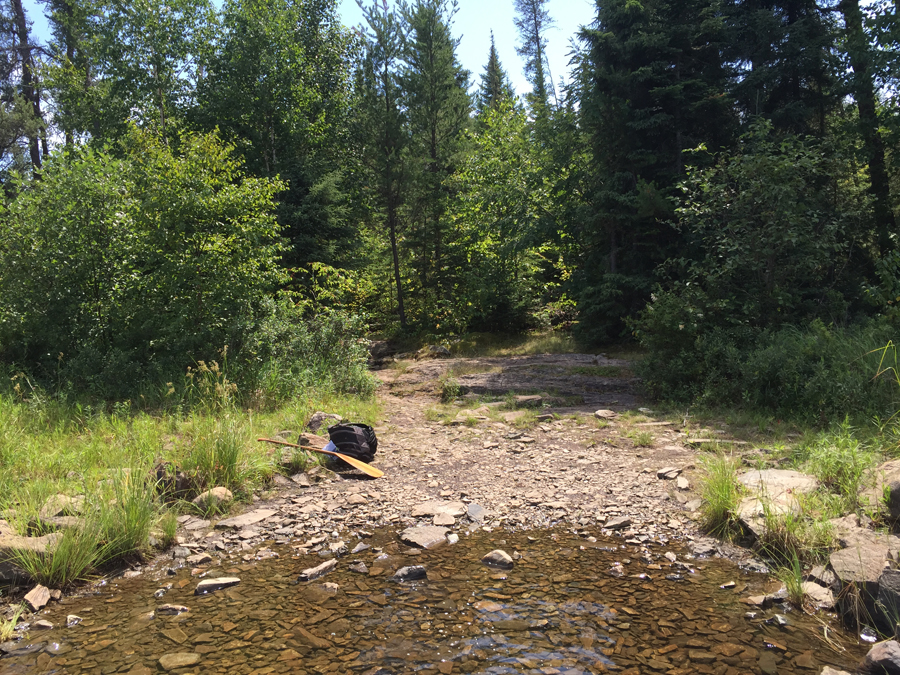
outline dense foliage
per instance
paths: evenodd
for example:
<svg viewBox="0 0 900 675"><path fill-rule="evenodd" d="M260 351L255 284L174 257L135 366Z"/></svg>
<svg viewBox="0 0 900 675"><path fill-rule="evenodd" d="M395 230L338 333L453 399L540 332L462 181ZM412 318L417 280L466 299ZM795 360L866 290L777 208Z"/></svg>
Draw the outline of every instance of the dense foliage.
<svg viewBox="0 0 900 675"><path fill-rule="evenodd" d="M588 344L637 339L650 351L643 370L651 391L674 398L742 401L759 406L832 417L861 393L857 386L827 373L857 371L854 360L892 336L900 294L900 260L895 217L898 199L897 5L846 0L611 0L597 4L595 21L578 32L569 78L555 87L545 56L553 20L546 0L516 0L512 22L531 91L515 93L493 44L485 45L485 71L475 77L460 65L454 33L455 0L378 1L364 9L365 25L354 31L341 25L334 0L229 0L220 9L206 0L173 0L160 4L114 0L50 0L45 4L53 38L37 46L20 0L5 0L0 6L0 178L4 190L0 250L0 359L10 367L103 396L133 396L137 382L163 381L228 347L233 372L264 397L281 397L311 377L329 377L336 388L367 389L359 370L341 370L340 362L362 363L364 330L440 339L473 331L517 331L540 327L572 328ZM887 402L874 393L866 409L877 414Z"/></svg>

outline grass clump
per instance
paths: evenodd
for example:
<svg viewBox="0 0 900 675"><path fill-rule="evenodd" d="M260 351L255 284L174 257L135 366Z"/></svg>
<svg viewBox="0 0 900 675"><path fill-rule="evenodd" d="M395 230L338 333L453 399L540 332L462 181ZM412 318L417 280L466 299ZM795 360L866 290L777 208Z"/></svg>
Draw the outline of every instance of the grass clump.
<svg viewBox="0 0 900 675"><path fill-rule="evenodd" d="M654 436L649 431L630 431L627 435L632 441L635 447L652 447L654 443Z"/></svg>
<svg viewBox="0 0 900 675"><path fill-rule="evenodd" d="M0 643L10 641L15 635L16 627L21 616L25 609L25 604L20 604L15 610L11 618L7 620L3 619L0 619Z"/></svg>
<svg viewBox="0 0 900 675"><path fill-rule="evenodd" d="M743 495L743 489L738 480L739 461L720 453L715 455L701 457L699 463L702 473L700 481L701 511L705 530L728 539L739 532L738 508Z"/></svg>
<svg viewBox="0 0 900 675"><path fill-rule="evenodd" d="M795 607L800 608L803 606L804 597L803 584L804 580L803 575L803 567L798 556L793 555L787 563L776 567L772 572L775 577L783 584L787 593L787 598Z"/></svg>
<svg viewBox="0 0 900 675"><path fill-rule="evenodd" d="M448 371L442 375L439 382L442 403L449 403L454 401L460 397L461 393L461 388L457 379Z"/></svg>
<svg viewBox="0 0 900 675"><path fill-rule="evenodd" d="M66 529L46 552L26 549L17 549L10 555L15 564L26 572L30 578L36 582L52 588L68 588L78 581L88 578L100 565L109 560L107 545L97 543L101 541L101 533L99 528L93 524L87 527Z"/></svg>
<svg viewBox="0 0 900 675"><path fill-rule="evenodd" d="M848 419L847 418L833 431L819 434L800 449L798 458L805 470L813 474L828 488L840 496L844 503L846 510L853 511L859 507L859 493L864 484L869 471L877 462L880 456L856 437Z"/></svg>
<svg viewBox="0 0 900 675"><path fill-rule="evenodd" d="M757 545L767 557L775 561L777 565L791 564L794 559L804 562L814 562L821 558L825 552L832 548L834 541L831 525L824 519L807 517L801 509L796 513L792 511L784 512L763 501L764 527Z"/></svg>
<svg viewBox="0 0 900 675"><path fill-rule="evenodd" d="M157 524L160 536L160 543L163 548L168 548L175 543L178 526L178 515L173 511L166 511L159 519Z"/></svg>

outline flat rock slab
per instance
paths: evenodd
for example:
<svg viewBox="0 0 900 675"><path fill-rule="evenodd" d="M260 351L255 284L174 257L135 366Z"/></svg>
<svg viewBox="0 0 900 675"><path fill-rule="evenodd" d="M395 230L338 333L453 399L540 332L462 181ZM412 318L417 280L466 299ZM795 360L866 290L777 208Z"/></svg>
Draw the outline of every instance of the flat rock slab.
<svg viewBox="0 0 900 675"><path fill-rule="evenodd" d="M444 512L438 514L433 517L433 524L437 526L451 526L455 524L456 520L452 514Z"/></svg>
<svg viewBox="0 0 900 675"><path fill-rule="evenodd" d="M159 665L163 670L168 671L195 665L201 661L201 655L196 653L172 653L161 656L159 660Z"/></svg>
<svg viewBox="0 0 900 675"><path fill-rule="evenodd" d="M458 517L467 513L467 506L462 502L456 501L452 502L436 501L430 501L417 505L412 509L411 514L414 517L429 516L435 516L444 513L446 513L454 517Z"/></svg>
<svg viewBox="0 0 900 675"><path fill-rule="evenodd" d="M338 561L335 559L330 559L315 567L306 569L301 572L297 580L306 582L314 580L323 576L334 570L338 565Z"/></svg>
<svg viewBox="0 0 900 675"><path fill-rule="evenodd" d="M608 420L618 417L618 413L611 410L604 409L595 411L594 416L599 419L603 419Z"/></svg>
<svg viewBox="0 0 900 675"><path fill-rule="evenodd" d="M219 577L221 578L204 579L198 584L195 590L195 595L200 595L211 592L234 586L240 583L240 579L236 577Z"/></svg>
<svg viewBox="0 0 900 675"><path fill-rule="evenodd" d="M14 552L29 552L41 555L45 555L49 549L59 541L63 535L61 532L53 532L40 537L25 537L11 534L7 535L0 535L0 561L9 559Z"/></svg>
<svg viewBox="0 0 900 675"><path fill-rule="evenodd" d="M229 529L240 530L262 521L276 514L276 511L267 509L258 509L238 516L220 521L215 525L216 529Z"/></svg>
<svg viewBox="0 0 900 675"><path fill-rule="evenodd" d="M818 487L818 480L813 476L790 470L773 469L747 471L738 476L738 480L749 489L764 495L770 500L774 500L785 494L803 494L810 493Z"/></svg>
<svg viewBox="0 0 900 675"><path fill-rule="evenodd" d="M632 523L632 519L628 517L616 517L607 521L603 526L605 528L614 530L623 529L629 527Z"/></svg>
<svg viewBox="0 0 900 675"><path fill-rule="evenodd" d="M421 526L408 528L400 533L400 538L404 543L426 549L432 548L446 542L446 535L449 531L446 527L432 526Z"/></svg>
<svg viewBox="0 0 900 675"><path fill-rule="evenodd" d="M682 470L676 467L665 467L657 470L657 478L665 480L673 480L681 474Z"/></svg>

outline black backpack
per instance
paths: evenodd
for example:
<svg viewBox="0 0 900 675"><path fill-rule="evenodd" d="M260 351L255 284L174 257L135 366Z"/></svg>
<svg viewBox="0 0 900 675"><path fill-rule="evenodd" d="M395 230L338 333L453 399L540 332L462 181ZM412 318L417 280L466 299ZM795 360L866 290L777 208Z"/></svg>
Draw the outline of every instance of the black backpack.
<svg viewBox="0 0 900 675"><path fill-rule="evenodd" d="M373 462L377 449L377 439L373 428L364 424L352 423L334 425L328 428L329 437L339 452L367 463Z"/></svg>

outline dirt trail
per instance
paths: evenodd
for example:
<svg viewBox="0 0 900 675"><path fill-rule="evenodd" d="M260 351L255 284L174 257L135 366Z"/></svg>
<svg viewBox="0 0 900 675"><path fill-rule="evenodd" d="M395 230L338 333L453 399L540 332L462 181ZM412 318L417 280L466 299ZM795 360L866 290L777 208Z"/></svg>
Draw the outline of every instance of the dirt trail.
<svg viewBox="0 0 900 675"><path fill-rule="evenodd" d="M592 414L601 407L621 412L639 407L635 383L627 362L589 355L573 354L496 358L450 359L412 363L379 371L385 422L379 429L381 465L387 473L382 493L392 512L405 521L411 508L420 502L437 499L472 501L488 510L487 522L512 526L538 526L565 520L583 526L610 523L627 536L640 538L680 536L696 532L682 505L692 499L671 480L658 479L657 470L672 466L691 472L694 452L681 443L685 435L669 424L637 419L634 424L612 419L602 429ZM441 390L440 379L450 370L465 396L457 417L449 423L434 418ZM530 413L504 411L500 402L483 404L487 395L509 398L509 393L534 396L521 402L538 406ZM625 434L641 434L652 436L649 447L638 447Z"/></svg>

